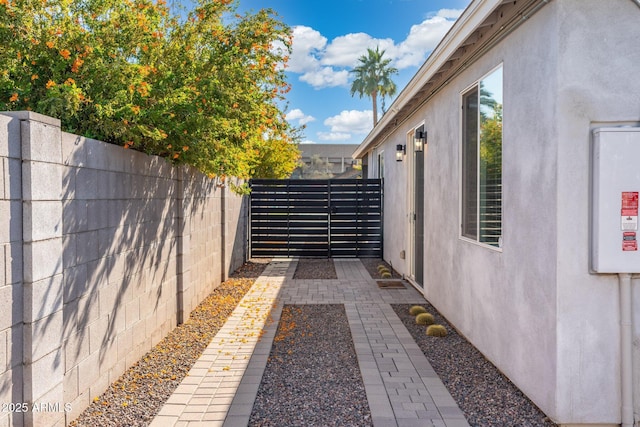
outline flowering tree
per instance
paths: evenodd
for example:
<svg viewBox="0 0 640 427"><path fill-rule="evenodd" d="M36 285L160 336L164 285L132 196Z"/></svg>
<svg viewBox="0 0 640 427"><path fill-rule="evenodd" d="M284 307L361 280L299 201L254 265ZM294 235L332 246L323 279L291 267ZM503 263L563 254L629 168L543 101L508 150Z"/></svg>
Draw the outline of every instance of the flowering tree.
<svg viewBox="0 0 640 427"><path fill-rule="evenodd" d="M290 126L279 106L288 90L284 70L291 44L290 30L268 9L252 14L234 15L237 6L233 0L203 0L183 19L160 0L0 0L0 111L30 110L59 118L65 130L167 158L172 162L190 164L212 177L286 177L296 167L298 130Z"/></svg>

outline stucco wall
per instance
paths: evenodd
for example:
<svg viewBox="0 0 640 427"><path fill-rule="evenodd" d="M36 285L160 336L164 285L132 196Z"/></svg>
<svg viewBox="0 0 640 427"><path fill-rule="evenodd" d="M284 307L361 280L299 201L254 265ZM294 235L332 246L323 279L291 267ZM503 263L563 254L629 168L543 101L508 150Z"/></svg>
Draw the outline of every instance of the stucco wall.
<svg viewBox="0 0 640 427"><path fill-rule="evenodd" d="M541 76L554 76L556 59L553 49L555 20L551 8L543 8L541 12L529 20L455 79L428 104L422 113L429 135L425 175L425 296L470 340L521 389L551 416L555 414L556 361L555 216L556 205L554 127L554 81L540 82ZM503 68L504 110L503 145L503 241L501 251L460 239L459 211L460 195L461 93L502 63Z"/></svg>
<svg viewBox="0 0 640 427"><path fill-rule="evenodd" d="M390 263L396 271L404 272L405 260L400 257L401 250L405 250L406 226L407 217L406 210L406 188L398 188L398 183L406 181L406 168L402 165L407 162L396 162L395 153L396 142L392 143L387 143L376 151L369 173L371 177L377 177L378 163L377 155L381 152L384 159L384 183L383 191L384 199L383 210L385 217L383 232L383 259ZM394 140L405 137L393 135ZM388 214L392 220L386 220Z"/></svg>
<svg viewBox="0 0 640 427"><path fill-rule="evenodd" d="M393 150L396 144L403 143L407 132L424 120L429 137L425 157L425 202L424 285L425 295L451 322L524 391L535 399L548 412L554 409L555 361L555 204L555 149L552 143L554 117L553 100L555 88L553 84L531 85L539 76L553 74L556 58L547 46L554 44L553 31L538 31L540 26L553 28L555 18L547 8L461 74L397 129L385 143L385 149ZM502 63L504 68L503 217L503 249L499 251L460 239L459 213L460 153L460 107L462 91ZM385 249L395 247L387 233L389 228L404 228L393 233L407 234L408 216L406 179L412 159L408 155L406 161L385 167L390 187L385 193L396 192L400 196L392 203L385 203ZM399 265L408 274L405 262ZM402 179L391 184L395 176ZM537 110L536 105L549 105ZM530 43L535 33L536 43Z"/></svg>
<svg viewBox="0 0 640 427"><path fill-rule="evenodd" d="M558 190L557 244L558 258L558 385L563 394L558 398L558 414L576 422L619 422L620 371L619 310L617 277L589 274L589 199L590 177L589 173L591 130L599 126L640 125L640 80L637 73L640 62L640 8L631 1L561 0L552 5L557 17L558 44L557 97L557 113L556 118L558 154L557 182ZM636 304L633 312L638 313L640 305ZM636 409L640 398L636 393ZM640 159L629 159L639 164Z"/></svg>
<svg viewBox="0 0 640 427"><path fill-rule="evenodd" d="M0 115L0 129L10 129L12 134L0 131L0 147L8 147L18 163L11 169L5 166L12 162L9 155L3 156L3 178L10 203L1 202L0 208L14 206L9 215L3 215L0 226L10 234L1 240L3 260L21 251L20 276L5 265L0 297L11 309L0 314L0 402L34 402L67 405L68 411L20 414L0 413L0 425L51 425L72 420L101 392L180 322L186 320L192 309L244 260L246 215L241 198L189 168L172 166L164 160L120 147L62 132L57 119L21 111L10 117Z"/></svg>
<svg viewBox="0 0 640 427"><path fill-rule="evenodd" d="M600 124L636 124L640 119L640 80L635 72L640 61L639 27L640 10L632 1L556 0L549 3L449 83L384 141L382 148L392 152L404 140L406 132L424 120L429 139L425 165L425 296L485 355L554 420L563 423L591 423L612 424L620 422L619 308L616 277L589 274L589 208L590 130ZM461 92L502 62L504 75L503 182L503 246L498 251L459 238ZM409 240L396 237L408 231L406 184L410 158L406 162L386 164L385 257L392 258L401 245L405 250ZM636 325L640 318L638 279L634 281L634 313ZM635 366L640 366L637 344L640 337L636 331ZM399 262L396 267L407 275L407 263ZM639 406L639 387L636 381L636 410ZM398 197L390 201L387 194L396 192Z"/></svg>

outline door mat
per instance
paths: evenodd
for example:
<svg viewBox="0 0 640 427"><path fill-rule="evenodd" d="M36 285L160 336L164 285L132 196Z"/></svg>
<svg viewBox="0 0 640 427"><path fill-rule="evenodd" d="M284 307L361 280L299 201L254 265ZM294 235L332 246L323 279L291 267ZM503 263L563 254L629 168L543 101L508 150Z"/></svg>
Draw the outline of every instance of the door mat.
<svg viewBox="0 0 640 427"><path fill-rule="evenodd" d="M404 284L400 281L396 280L391 280L387 281L377 281L378 286L379 288L388 289L405 289L405 288Z"/></svg>

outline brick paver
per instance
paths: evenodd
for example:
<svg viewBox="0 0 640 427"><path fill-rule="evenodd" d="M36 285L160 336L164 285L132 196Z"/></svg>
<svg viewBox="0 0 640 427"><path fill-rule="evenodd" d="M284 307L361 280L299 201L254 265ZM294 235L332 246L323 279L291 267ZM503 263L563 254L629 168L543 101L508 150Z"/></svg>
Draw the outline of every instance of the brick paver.
<svg viewBox="0 0 640 427"><path fill-rule="evenodd" d="M296 259L279 259L271 262L239 305L153 421L150 427L205 426L243 427L247 426L284 304L344 304L372 416L374 426L464 427L468 425L462 413L390 305L392 303L419 303L424 301L423 297L408 284L405 289L380 289L358 259L334 259L337 280L292 279L297 263Z"/></svg>

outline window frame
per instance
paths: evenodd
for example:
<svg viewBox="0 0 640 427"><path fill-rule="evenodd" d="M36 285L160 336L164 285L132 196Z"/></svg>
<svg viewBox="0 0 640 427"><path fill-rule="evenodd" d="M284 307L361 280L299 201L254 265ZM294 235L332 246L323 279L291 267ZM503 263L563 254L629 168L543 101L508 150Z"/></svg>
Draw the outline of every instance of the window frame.
<svg viewBox="0 0 640 427"><path fill-rule="evenodd" d="M502 253L503 222L502 215L504 208L502 175L504 168L502 159L504 136L504 127L501 134L500 186L500 235L496 244L481 241L481 231L480 216L481 210L480 189L481 159L480 155L481 145L480 128L481 124L480 113L481 108L480 93L480 84L499 70L502 70L501 87L504 92L504 70L503 63L500 63L460 92L459 101L459 111L461 112L459 122L460 137L459 150L459 239L477 245ZM465 102L475 89L477 100L477 110L475 139L476 143L475 154L475 195L476 199L475 218L475 238L465 235L465 222L466 218L465 207L465 201L468 197L465 191L465 183L467 179L465 175L465 144L467 143L466 126L467 120ZM504 93L502 95L501 108L504 103Z"/></svg>

